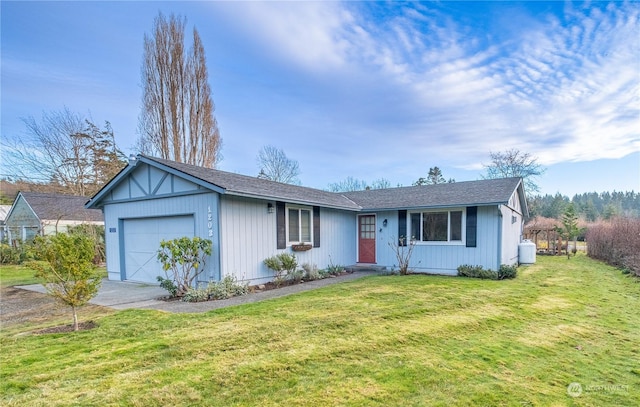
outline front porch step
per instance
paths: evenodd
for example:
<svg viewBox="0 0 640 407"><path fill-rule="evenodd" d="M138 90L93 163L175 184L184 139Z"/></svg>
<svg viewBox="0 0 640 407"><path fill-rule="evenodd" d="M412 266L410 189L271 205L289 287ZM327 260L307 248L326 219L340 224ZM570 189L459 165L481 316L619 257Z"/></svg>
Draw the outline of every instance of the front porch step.
<svg viewBox="0 0 640 407"><path fill-rule="evenodd" d="M379 273L387 271L387 268L383 266L372 265L360 264L350 266L346 266L345 269L348 272L374 272Z"/></svg>

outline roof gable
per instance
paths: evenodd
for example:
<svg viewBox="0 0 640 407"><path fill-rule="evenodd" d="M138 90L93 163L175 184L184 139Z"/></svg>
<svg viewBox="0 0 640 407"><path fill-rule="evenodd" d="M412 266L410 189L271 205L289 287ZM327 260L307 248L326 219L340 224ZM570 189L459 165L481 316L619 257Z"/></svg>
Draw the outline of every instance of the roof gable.
<svg viewBox="0 0 640 407"><path fill-rule="evenodd" d="M164 169L190 181L206 187L219 193L240 196L272 200L281 200L287 202L328 207L349 210L360 210L360 207L343 195L311 188L281 183L244 175L196 166L148 156L140 155L137 161L159 168ZM90 206L95 207L107 192L106 190L115 188L117 183L121 181L126 175L118 176L109 183L110 187L103 188L91 201ZM128 167L129 172L134 171Z"/></svg>

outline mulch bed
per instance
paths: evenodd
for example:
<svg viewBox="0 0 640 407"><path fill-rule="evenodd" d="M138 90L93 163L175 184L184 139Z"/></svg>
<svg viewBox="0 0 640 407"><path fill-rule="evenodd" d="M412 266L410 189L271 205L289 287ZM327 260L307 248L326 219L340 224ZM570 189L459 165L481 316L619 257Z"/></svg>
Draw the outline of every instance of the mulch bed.
<svg viewBox="0 0 640 407"><path fill-rule="evenodd" d="M62 333L74 332L73 324L68 324L70 325L56 326L32 332L37 335L45 334ZM93 321L88 321L86 322L78 322L78 331L83 331L93 329L99 325Z"/></svg>

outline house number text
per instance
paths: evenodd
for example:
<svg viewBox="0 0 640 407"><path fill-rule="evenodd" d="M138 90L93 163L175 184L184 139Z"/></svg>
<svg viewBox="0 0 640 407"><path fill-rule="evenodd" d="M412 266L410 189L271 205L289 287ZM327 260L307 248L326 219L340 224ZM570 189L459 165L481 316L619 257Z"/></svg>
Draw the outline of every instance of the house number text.
<svg viewBox="0 0 640 407"><path fill-rule="evenodd" d="M213 236L213 230L212 213L211 208L212 207L208 206L207 216L208 236L211 237Z"/></svg>

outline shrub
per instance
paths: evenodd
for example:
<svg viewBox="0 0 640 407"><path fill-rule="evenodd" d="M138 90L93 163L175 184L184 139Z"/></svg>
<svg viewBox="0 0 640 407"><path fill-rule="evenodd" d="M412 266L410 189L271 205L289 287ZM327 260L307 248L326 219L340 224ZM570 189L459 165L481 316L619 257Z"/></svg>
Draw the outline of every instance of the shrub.
<svg viewBox="0 0 640 407"><path fill-rule="evenodd" d="M501 265L497 273L497 277L499 280L516 278L517 274L517 265L508 265L504 264L502 265Z"/></svg>
<svg viewBox="0 0 640 407"><path fill-rule="evenodd" d="M68 234L76 234L86 236L93 242L95 255L93 260L94 264L100 264L106 262L105 230L104 225L84 224L72 226L68 228Z"/></svg>
<svg viewBox="0 0 640 407"><path fill-rule="evenodd" d="M161 241L157 256L158 260L161 262L167 279L171 280L175 284L177 288L174 296L182 297L188 291L193 287L193 283L204 268L206 259L212 252L212 240L204 239L197 237L191 238L187 237L183 237L167 241Z"/></svg>
<svg viewBox="0 0 640 407"><path fill-rule="evenodd" d="M326 271L328 275L337 275L341 274L344 270L344 267L340 265L333 263L333 262L330 256L329 257L329 264L327 267Z"/></svg>
<svg viewBox="0 0 640 407"><path fill-rule="evenodd" d="M264 264L270 269L274 271L274 283L279 287L284 280L287 275L296 271L297 267L297 260L295 254L283 253L279 254L271 257L264 260Z"/></svg>
<svg viewBox="0 0 640 407"><path fill-rule="evenodd" d="M486 279L494 279L494 280L498 279L498 273L492 270L485 269L481 266L477 265L476 266L468 265L462 265L457 268L458 274L460 276L475 278Z"/></svg>
<svg viewBox="0 0 640 407"><path fill-rule="evenodd" d="M633 218L617 217L605 222L598 223L589 227L586 234L588 256L618 267L629 270L631 274L640 277L640 219Z"/></svg>
<svg viewBox="0 0 640 407"><path fill-rule="evenodd" d="M21 264L22 262L21 255L22 251L17 248L15 248L8 244L4 243L0 243L0 264Z"/></svg>
<svg viewBox="0 0 640 407"><path fill-rule="evenodd" d="M20 241L16 241L14 246L7 243L6 242L0 243L0 264L13 264L17 265L30 260L35 260L37 256L35 246L33 241L22 242Z"/></svg>
<svg viewBox="0 0 640 407"><path fill-rule="evenodd" d="M207 288L189 288L186 293L182 297L182 301L187 302L198 302L207 301L209 298L209 294Z"/></svg>
<svg viewBox="0 0 640 407"><path fill-rule="evenodd" d="M410 262L413 250L415 246L415 239L411 239L407 242L406 237L401 236L397 241L394 239L388 243L391 248L394 252L398 261L398 270L401 275L405 275L409 274Z"/></svg>
<svg viewBox="0 0 640 407"><path fill-rule="evenodd" d="M305 263L301 266L304 272L304 277L303 275L304 280L311 281L318 280L322 278L320 273L316 265L314 264Z"/></svg>
<svg viewBox="0 0 640 407"><path fill-rule="evenodd" d="M248 284L240 284L235 276L227 275L221 281L209 283L206 290L209 299L219 300L247 294L249 290Z"/></svg>
<svg viewBox="0 0 640 407"><path fill-rule="evenodd" d="M304 270L296 270L287 274L287 278L288 280L293 282L294 283L300 283L302 280L304 276Z"/></svg>
<svg viewBox="0 0 640 407"><path fill-rule="evenodd" d="M508 265L502 264L497 272L489 269L485 269L479 265L474 266L472 265L462 265L457 268L458 276L470 277L471 278L490 279L495 280L512 279L516 277L517 273L517 265Z"/></svg>
<svg viewBox="0 0 640 407"><path fill-rule="evenodd" d="M164 277L158 276L157 279L160 283L160 287L168 291L171 297L176 297L178 288L172 280L163 278Z"/></svg>

